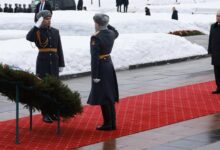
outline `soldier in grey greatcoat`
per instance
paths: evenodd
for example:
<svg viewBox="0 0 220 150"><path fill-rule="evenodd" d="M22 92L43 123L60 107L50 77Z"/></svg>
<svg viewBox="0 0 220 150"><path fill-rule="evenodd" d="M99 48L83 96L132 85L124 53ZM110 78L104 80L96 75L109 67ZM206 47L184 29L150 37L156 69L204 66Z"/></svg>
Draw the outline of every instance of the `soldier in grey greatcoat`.
<svg viewBox="0 0 220 150"><path fill-rule="evenodd" d="M51 22L51 16L52 16L51 12L47 10L43 10L37 14L37 22L36 22L34 27L29 31L26 37L27 41L35 42L35 44L39 50L38 57L37 55L36 70L36 74L41 78L45 77L47 74L50 75L54 76L58 78L59 76L59 72L61 72L64 66L65 66L63 53L59 30L56 29L50 26ZM49 115L42 112L44 122L51 123L58 118L55 117L57 116L49 116Z"/></svg>
<svg viewBox="0 0 220 150"><path fill-rule="evenodd" d="M108 25L109 20L109 16L102 14L96 14L93 18L95 25L96 32L91 38L90 46L91 60L91 69L92 85L90 94L87 103L93 105L100 105L101 107L104 122L101 126L97 126L96 130L116 130L116 119L115 106L115 102L118 102L119 96L117 80L115 70L110 55L114 44L114 40L118 37L118 33L113 26Z"/></svg>

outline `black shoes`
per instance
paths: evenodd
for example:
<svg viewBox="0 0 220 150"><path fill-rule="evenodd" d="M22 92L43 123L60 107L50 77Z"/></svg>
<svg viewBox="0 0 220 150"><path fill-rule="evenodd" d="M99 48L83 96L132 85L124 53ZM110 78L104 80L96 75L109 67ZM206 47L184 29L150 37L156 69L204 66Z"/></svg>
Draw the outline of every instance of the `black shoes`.
<svg viewBox="0 0 220 150"><path fill-rule="evenodd" d="M50 118L54 121L58 121L59 119L60 118L56 115L50 115Z"/></svg>
<svg viewBox="0 0 220 150"><path fill-rule="evenodd" d="M220 90L217 89L213 91L212 90L212 94L220 94Z"/></svg>
<svg viewBox="0 0 220 150"><path fill-rule="evenodd" d="M59 119L60 118L56 115L50 115L47 114L43 115L43 119L42 117L43 122L48 123L53 123L53 121L58 121Z"/></svg>
<svg viewBox="0 0 220 150"><path fill-rule="evenodd" d="M42 117L43 122L48 123L53 123L53 121L51 117L47 114L43 115L43 119Z"/></svg>
<svg viewBox="0 0 220 150"><path fill-rule="evenodd" d="M116 126L112 127L111 125L103 125L101 126L97 126L96 129L97 130L107 131L116 130Z"/></svg>

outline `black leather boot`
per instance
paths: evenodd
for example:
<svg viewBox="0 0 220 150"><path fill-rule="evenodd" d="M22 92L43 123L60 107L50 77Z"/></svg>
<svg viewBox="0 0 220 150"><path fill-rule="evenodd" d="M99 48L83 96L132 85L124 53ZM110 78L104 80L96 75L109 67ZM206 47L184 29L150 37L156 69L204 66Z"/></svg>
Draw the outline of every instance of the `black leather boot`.
<svg viewBox="0 0 220 150"><path fill-rule="evenodd" d="M112 126L112 130L116 130L116 115L114 103L111 110Z"/></svg>
<svg viewBox="0 0 220 150"><path fill-rule="evenodd" d="M102 126L97 126L96 129L97 130L110 131L112 130L112 125L100 125Z"/></svg>
<svg viewBox="0 0 220 150"><path fill-rule="evenodd" d="M52 120L54 121L58 121L59 119L60 118L56 115L49 115Z"/></svg>
<svg viewBox="0 0 220 150"><path fill-rule="evenodd" d="M215 89L217 90L212 91L212 94L220 94L220 90L219 89Z"/></svg>
<svg viewBox="0 0 220 150"><path fill-rule="evenodd" d="M44 114L42 120L44 121L42 122L49 123L53 123L53 121L48 114Z"/></svg>
<svg viewBox="0 0 220 150"><path fill-rule="evenodd" d="M101 105L102 114L103 118L103 123L104 121L103 125L99 126L96 127L96 130L103 130L108 131L112 130L112 124L111 113L109 105Z"/></svg>

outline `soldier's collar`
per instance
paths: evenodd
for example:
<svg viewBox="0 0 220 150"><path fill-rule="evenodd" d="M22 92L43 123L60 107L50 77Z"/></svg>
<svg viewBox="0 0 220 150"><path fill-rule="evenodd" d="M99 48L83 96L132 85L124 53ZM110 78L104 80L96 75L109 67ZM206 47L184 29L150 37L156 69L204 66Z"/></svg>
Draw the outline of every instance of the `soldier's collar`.
<svg viewBox="0 0 220 150"><path fill-rule="evenodd" d="M47 29L51 29L51 26L47 27L48 26L41 26L41 29L45 29L43 30Z"/></svg>

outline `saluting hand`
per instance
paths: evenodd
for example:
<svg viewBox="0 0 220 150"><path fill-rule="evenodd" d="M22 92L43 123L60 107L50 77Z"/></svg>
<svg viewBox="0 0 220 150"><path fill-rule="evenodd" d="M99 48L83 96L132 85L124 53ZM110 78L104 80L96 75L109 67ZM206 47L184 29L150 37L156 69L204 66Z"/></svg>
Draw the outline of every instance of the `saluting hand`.
<svg viewBox="0 0 220 150"><path fill-rule="evenodd" d="M94 83L97 83L101 81L101 79L95 78L93 79Z"/></svg>
<svg viewBox="0 0 220 150"><path fill-rule="evenodd" d="M43 17L40 17L36 23L35 22L35 27L39 28L41 25L43 21Z"/></svg>

